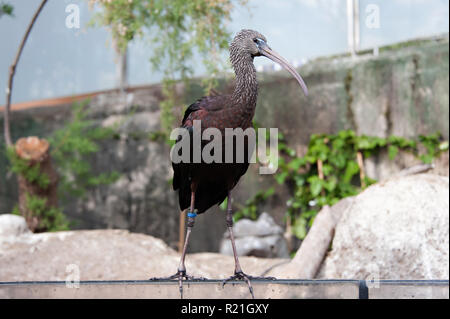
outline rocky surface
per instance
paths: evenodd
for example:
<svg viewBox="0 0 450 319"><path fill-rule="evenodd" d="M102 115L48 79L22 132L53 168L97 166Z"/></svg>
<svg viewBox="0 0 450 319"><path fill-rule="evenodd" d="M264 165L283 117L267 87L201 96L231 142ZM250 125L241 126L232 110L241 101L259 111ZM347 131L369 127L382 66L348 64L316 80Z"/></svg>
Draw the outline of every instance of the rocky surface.
<svg viewBox="0 0 450 319"><path fill-rule="evenodd" d="M241 219L233 225L233 232L235 237L236 249L239 256L251 256L275 258L273 257L285 258L289 258L289 253L286 240L283 236L283 228L276 224L272 217L264 211L255 222L248 219ZM233 256L233 252L228 231L225 231L220 248L220 253L223 254Z"/></svg>
<svg viewBox="0 0 450 319"><path fill-rule="evenodd" d="M449 279L449 178L430 174L421 174L394 178L371 186L357 196L345 199L330 208L326 207L318 216L302 246L294 259L240 257L241 265L246 273L254 275L274 275L278 278L312 278L319 268L316 278L355 279ZM179 261L179 255L162 240L143 234L131 233L125 230L94 230L33 234L28 231L22 217L3 214L0 218L0 281L39 280L65 280L74 266L79 270L81 280L145 279L170 275L175 272ZM233 257L214 253L194 253L187 256L186 262L188 274L210 278L225 278L233 274L234 264ZM241 221L236 230L237 235L247 234L241 226L250 226L253 236L264 234L269 237L274 232L279 232L279 228L271 223L264 226L270 220L267 216L256 222ZM330 249L320 267L320 263L334 232L334 237ZM309 269L314 262L314 269Z"/></svg>
<svg viewBox="0 0 450 319"><path fill-rule="evenodd" d="M25 234L31 234L31 233L24 218L23 217L11 214L4 214L0 216L0 236L3 240L7 240L9 237L12 241L18 236Z"/></svg>
<svg viewBox="0 0 450 319"><path fill-rule="evenodd" d="M333 239L336 226L345 210L353 204L354 197L348 197L341 200L331 207L327 205L322 208L315 217L313 224L302 242L300 247L295 254L294 258L285 264L281 264L268 271L268 276L272 276L277 278L296 279L300 278L305 279L313 279L320 269L321 265Z"/></svg>
<svg viewBox="0 0 450 319"><path fill-rule="evenodd" d="M353 199L351 206L345 210L336 228L331 250L325 260L318 276L319 278L392 279L449 279L449 181L448 177L426 174L421 174L391 179L382 183L375 184Z"/></svg>
<svg viewBox="0 0 450 319"><path fill-rule="evenodd" d="M144 280L153 277L169 276L176 272L180 256L163 241L148 235L132 233L125 230L105 230L73 231L33 234L27 231L23 231L23 218L10 215L3 215L0 224L0 281L29 281L64 280L73 273L74 267L79 269L80 280ZM210 253L187 254L186 265L188 273L195 276L201 276L209 278L225 278L231 276L234 270L234 261L233 257ZM247 273L254 275L260 275L267 269L281 262L281 259L261 259L253 257L242 257L240 261L243 268ZM11 229L13 223L15 231L4 232L5 228Z"/></svg>

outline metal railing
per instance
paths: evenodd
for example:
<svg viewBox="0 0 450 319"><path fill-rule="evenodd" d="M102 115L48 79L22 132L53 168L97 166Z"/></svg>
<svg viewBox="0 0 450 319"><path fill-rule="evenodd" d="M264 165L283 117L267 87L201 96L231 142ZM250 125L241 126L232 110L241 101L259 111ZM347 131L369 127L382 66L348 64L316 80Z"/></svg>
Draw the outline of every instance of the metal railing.
<svg viewBox="0 0 450 319"><path fill-rule="evenodd" d="M293 280L281 279L279 280L252 280L255 298L292 299L351 299L410 298L449 299L449 280L383 280L377 281L355 280ZM75 282L53 281L27 282L0 282L0 298L131 298L167 299L180 298L177 281L163 280L115 280L113 281L85 281ZM222 280L192 280L184 282L184 298L189 299L242 299L251 297L246 283L239 281L231 281L222 287Z"/></svg>

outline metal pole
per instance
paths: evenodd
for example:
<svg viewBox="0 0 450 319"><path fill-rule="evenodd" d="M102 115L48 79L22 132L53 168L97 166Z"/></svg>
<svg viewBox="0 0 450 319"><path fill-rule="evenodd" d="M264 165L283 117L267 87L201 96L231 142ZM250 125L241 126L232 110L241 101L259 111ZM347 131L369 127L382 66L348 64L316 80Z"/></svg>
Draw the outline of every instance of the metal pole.
<svg viewBox="0 0 450 319"><path fill-rule="evenodd" d="M354 17L354 28L353 32L354 36L354 42L355 52L358 52L360 48L360 23L359 4L359 0L353 0L354 2L354 4L353 9L354 9L353 13Z"/></svg>
<svg viewBox="0 0 450 319"><path fill-rule="evenodd" d="M347 35L348 47L350 52L352 56L356 56L357 52L359 49L360 39L359 4L359 0L347 0Z"/></svg>

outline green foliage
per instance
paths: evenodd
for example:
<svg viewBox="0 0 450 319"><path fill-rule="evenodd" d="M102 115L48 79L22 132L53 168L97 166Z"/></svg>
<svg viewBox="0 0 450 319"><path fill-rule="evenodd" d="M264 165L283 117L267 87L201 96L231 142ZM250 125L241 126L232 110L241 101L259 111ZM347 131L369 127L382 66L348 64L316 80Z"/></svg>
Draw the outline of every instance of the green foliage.
<svg viewBox="0 0 450 319"><path fill-rule="evenodd" d="M268 198L274 194L275 189L272 187L264 191L260 191L252 198L246 201L245 206L243 207L235 213L234 213L233 217L235 221L236 221L244 217L247 217L252 219L256 219L258 216L258 211L260 207L260 205L264 203Z"/></svg>
<svg viewBox="0 0 450 319"><path fill-rule="evenodd" d="M2 1L0 4L0 18L4 15L14 16L13 15L13 6L8 3Z"/></svg>
<svg viewBox="0 0 450 319"><path fill-rule="evenodd" d="M31 214L38 218L39 222L38 229L46 229L46 231L60 231L69 230L70 224L61 210L55 207L47 207L47 199L39 197L40 196L26 194L26 208L33 213ZM11 213L12 214L20 216L22 215L19 209L19 205L15 205Z"/></svg>
<svg viewBox="0 0 450 319"><path fill-rule="evenodd" d="M13 208L12 212L11 213L11 214L21 216L20 209L19 211L19 206L16 204Z"/></svg>
<svg viewBox="0 0 450 319"><path fill-rule="evenodd" d="M7 148L7 157L11 164L10 170L15 173L23 176L28 182L37 184L40 188L45 189L47 188L50 182L48 175L43 172L41 172L39 163L32 165L28 160L20 158L16 153L14 148L15 147L11 146Z"/></svg>
<svg viewBox="0 0 450 319"><path fill-rule="evenodd" d="M419 155L421 160L425 163L429 164L432 163L433 159L438 156L442 152L448 150L449 146L448 141L444 142L441 142L441 136L439 132L428 136L419 135L419 140L425 149L425 152Z"/></svg>
<svg viewBox="0 0 450 319"><path fill-rule="evenodd" d="M73 116L72 120L65 125L62 129L55 131L49 139L50 144L52 145L51 152L52 157L55 162L60 178L59 184L61 195L69 195L83 196L89 187L110 184L117 180L120 175L116 172L95 174L89 162L90 156L99 151L99 143L103 140L112 138L116 136L116 127L107 127L95 126L93 121L86 118L87 114L86 107L88 101L74 105Z"/></svg>
<svg viewBox="0 0 450 319"><path fill-rule="evenodd" d="M161 131L156 131L148 133L148 137L151 141L155 142L160 141L165 141L165 134Z"/></svg>
<svg viewBox="0 0 450 319"><path fill-rule="evenodd" d="M275 193L275 189L272 187L264 191L260 191L255 194L252 198L246 201L245 205L240 205L236 203L233 204L237 205L240 209L233 214L233 219L235 222L242 218L247 217L247 218L256 219L258 216L258 212L262 204ZM228 198L224 198L226 199L218 206L225 211L227 207L227 202Z"/></svg>
<svg viewBox="0 0 450 319"><path fill-rule="evenodd" d="M147 39L153 49L150 58L153 69L164 73L163 86L163 91L165 99L161 104L161 113L162 129L166 134L170 132L174 124L173 108L177 105L181 106L175 90L176 80L180 79L187 82L188 77L193 75L193 69L187 65L194 64L194 57L200 56L205 67L207 76L203 81L206 93L217 85L217 78L224 66L222 59L222 53L227 49L230 38L226 23L231 17L231 12L236 4L245 5L248 0L239 0L235 2L228 0L194 0L190 1L180 0L118 0L112 1L90 0L91 7L97 6L102 9L96 12L91 25L105 26L109 28L113 38L120 50L125 50L129 42L138 37Z"/></svg>
<svg viewBox="0 0 450 319"><path fill-rule="evenodd" d="M416 139L410 139L394 136L384 138L365 136L357 136L351 129L333 134L316 134L311 136L307 153L303 157L298 157L295 151L287 146L282 134L279 135L279 153L283 155L279 159L279 170L274 176L276 183L289 185L292 197L287 201L287 209L286 214L290 215L293 222L292 228L294 235L301 239L305 237L317 213L324 205L333 205L343 198L358 194L362 189L376 182L375 180L365 177L363 182L359 179L360 168L357 161L357 153L361 152L365 158L377 155L381 150L386 150L390 160L394 160L400 150L410 152L420 159L425 163L430 163L442 152L448 150L448 142L442 142L441 134L437 133L427 136L420 136ZM245 206L235 214L240 217L256 218L258 205L273 194L273 188L266 192L258 192L256 196L246 202ZM318 161L322 163L322 169L323 179L319 177Z"/></svg>
<svg viewBox="0 0 450 319"><path fill-rule="evenodd" d="M39 221L39 225L38 228L45 229L48 231L54 231L69 230L69 223L64 215L61 210L55 207L48 207L46 198L33 195L26 194L26 203L27 209L31 211L33 215L37 217Z"/></svg>
<svg viewBox="0 0 450 319"><path fill-rule="evenodd" d="M100 173L94 172L89 162L90 156L99 151L99 143L106 139L114 138L117 134L117 125L110 127L96 126L94 122L86 118L87 114L86 108L88 101L74 105L73 117L63 128L54 132L48 139L51 146L50 153L60 177L58 188L60 195L83 196L88 188L109 184L117 180L119 176L118 172ZM40 221L39 228L51 231L68 229L69 224L61 210L56 207L47 207L47 198L26 194L26 201L27 207ZM29 182L37 185L44 190L49 186L50 182L48 175L41 171L39 163L33 165L28 161L17 156L14 147L9 147L6 151L11 171L22 176ZM15 206L12 213L20 215L19 207Z"/></svg>

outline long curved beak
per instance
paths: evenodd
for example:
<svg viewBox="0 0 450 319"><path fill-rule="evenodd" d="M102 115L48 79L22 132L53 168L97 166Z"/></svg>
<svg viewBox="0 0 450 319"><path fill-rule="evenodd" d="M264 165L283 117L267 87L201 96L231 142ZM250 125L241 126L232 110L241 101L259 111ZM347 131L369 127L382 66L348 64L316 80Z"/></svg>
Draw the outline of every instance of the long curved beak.
<svg viewBox="0 0 450 319"><path fill-rule="evenodd" d="M259 50L261 55L265 56L275 62L279 64L284 68L297 80L304 92L307 97L308 95L308 89L304 81L292 65L276 52L271 49L266 43L259 45Z"/></svg>

